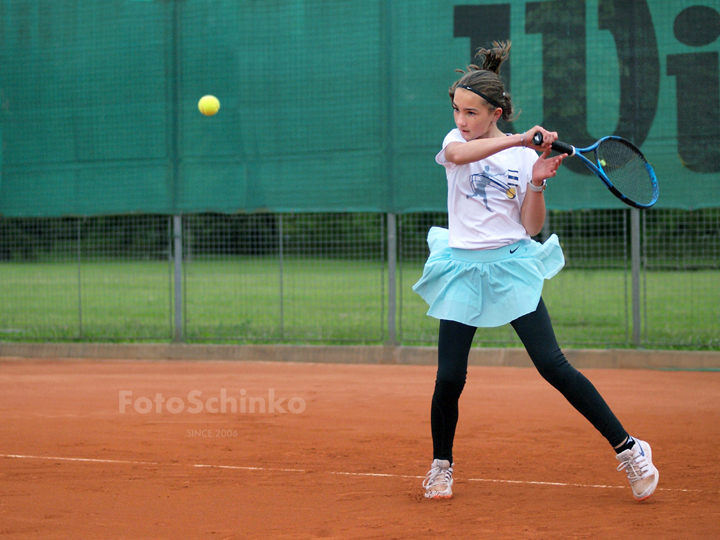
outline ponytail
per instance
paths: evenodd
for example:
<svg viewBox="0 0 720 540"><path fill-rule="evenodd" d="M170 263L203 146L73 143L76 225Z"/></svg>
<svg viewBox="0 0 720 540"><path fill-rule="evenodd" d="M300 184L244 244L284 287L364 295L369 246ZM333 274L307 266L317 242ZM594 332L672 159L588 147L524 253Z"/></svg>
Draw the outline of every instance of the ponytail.
<svg viewBox="0 0 720 540"><path fill-rule="evenodd" d="M475 56L482 59L482 67L472 64L467 67L467 72L460 70L456 70L464 75L453 84L449 91L450 100L453 101L456 88L460 87L471 91L483 98L491 109L502 108L502 118L507 121L514 120L512 103L511 98L505 91L503 82L499 75L500 68L508 57L511 46L511 42L494 41L490 49L480 48Z"/></svg>

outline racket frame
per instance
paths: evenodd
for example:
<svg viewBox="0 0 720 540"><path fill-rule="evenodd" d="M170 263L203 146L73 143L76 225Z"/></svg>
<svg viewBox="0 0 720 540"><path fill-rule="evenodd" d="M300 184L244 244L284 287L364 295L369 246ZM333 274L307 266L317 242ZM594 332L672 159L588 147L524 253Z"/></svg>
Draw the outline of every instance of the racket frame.
<svg viewBox="0 0 720 540"><path fill-rule="evenodd" d="M624 203L633 207L641 209L649 208L657 202L659 194L658 184L656 175L651 165L649 164L640 150L627 140L618 136L613 135L604 137L600 139L590 146L583 148L577 148L567 143L560 141L556 141L552 143L552 150L559 153L565 153L569 156L574 156L580 159L597 177L601 179L608 189L619 199ZM604 171L601 164L598 159L596 150L602 142L610 139L619 140L634 149L643 160L653 187L653 197L651 201L647 203L639 203L627 197L617 189ZM533 143L537 145L542 144L542 133L536 132L533 138ZM593 152L597 163L594 163L582 154Z"/></svg>

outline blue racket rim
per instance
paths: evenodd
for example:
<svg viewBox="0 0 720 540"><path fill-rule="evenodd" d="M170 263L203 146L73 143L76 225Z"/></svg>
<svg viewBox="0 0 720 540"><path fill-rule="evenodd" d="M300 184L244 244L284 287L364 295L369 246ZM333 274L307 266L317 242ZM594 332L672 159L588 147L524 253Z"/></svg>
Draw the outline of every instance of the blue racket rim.
<svg viewBox="0 0 720 540"><path fill-rule="evenodd" d="M613 135L601 138L592 145L585 148L576 148L575 156L579 158L603 181L613 194L627 204L637 208L648 208L654 205L657 201L659 197L659 187L656 175L652 167L638 148L630 142L621 137ZM642 161L650 183L651 195L650 200L639 202L629 197L620 190L611 180L603 167L602 162L597 151L601 144L609 140L618 141L632 150ZM589 152L593 152L596 159L596 164L581 154Z"/></svg>

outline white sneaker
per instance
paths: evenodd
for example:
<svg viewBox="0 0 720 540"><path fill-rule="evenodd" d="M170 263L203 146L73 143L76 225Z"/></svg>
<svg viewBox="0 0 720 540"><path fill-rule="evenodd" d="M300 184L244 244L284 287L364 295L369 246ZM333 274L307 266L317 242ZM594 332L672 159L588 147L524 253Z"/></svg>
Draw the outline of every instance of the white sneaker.
<svg viewBox="0 0 720 540"><path fill-rule="evenodd" d="M638 501L642 501L650 497L654 492L658 484L660 474L652 462L652 454L650 446L647 442L635 439L635 445L630 449L624 451L616 456L620 464L617 469L619 471L625 470L627 474L634 496Z"/></svg>
<svg viewBox="0 0 720 540"><path fill-rule="evenodd" d="M432 463L431 468L422 484L425 489L425 497L432 499L448 499L452 497L452 491L451 487L453 483L453 464L446 460L435 459Z"/></svg>

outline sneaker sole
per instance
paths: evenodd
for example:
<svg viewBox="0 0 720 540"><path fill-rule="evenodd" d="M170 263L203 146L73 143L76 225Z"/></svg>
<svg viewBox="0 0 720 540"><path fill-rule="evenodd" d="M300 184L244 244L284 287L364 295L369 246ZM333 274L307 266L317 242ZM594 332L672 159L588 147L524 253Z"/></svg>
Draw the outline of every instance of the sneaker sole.
<svg viewBox="0 0 720 540"><path fill-rule="evenodd" d="M436 500L451 499L452 497L452 493L448 494L444 494L426 495L425 497L431 500Z"/></svg>

